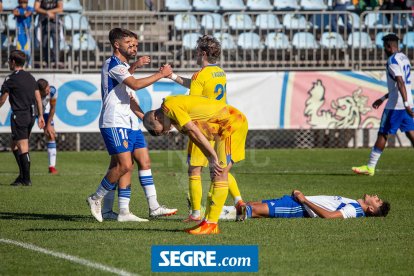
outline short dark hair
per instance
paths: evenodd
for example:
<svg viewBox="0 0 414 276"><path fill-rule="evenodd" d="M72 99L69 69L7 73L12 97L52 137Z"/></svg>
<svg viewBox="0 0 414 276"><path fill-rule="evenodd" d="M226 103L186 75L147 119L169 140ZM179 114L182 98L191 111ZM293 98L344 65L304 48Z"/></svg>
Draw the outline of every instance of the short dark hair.
<svg viewBox="0 0 414 276"><path fill-rule="evenodd" d="M393 45L398 48L398 44L399 38L396 34L392 33L389 34L384 36L382 39L385 46L389 46Z"/></svg>
<svg viewBox="0 0 414 276"><path fill-rule="evenodd" d="M206 52L207 56L207 59L209 63L217 63L215 62L219 59L221 52L221 46L219 41L215 38L209 35L202 35L204 36L198 38L197 43L197 49L199 49L202 51Z"/></svg>
<svg viewBox="0 0 414 276"><path fill-rule="evenodd" d="M392 33L386 35L382 38L383 42L386 42L393 41L398 42L400 40L398 36L396 34Z"/></svg>
<svg viewBox="0 0 414 276"><path fill-rule="evenodd" d="M160 136L153 130L154 126L152 122L151 121L150 116L154 114L155 116L155 110L148 111L150 112L145 113L143 120L144 127L147 129L148 133L152 136Z"/></svg>
<svg viewBox="0 0 414 276"><path fill-rule="evenodd" d="M44 92L46 88L49 84L47 80L43 79L39 79L38 81L37 79L37 84L40 91L43 92Z"/></svg>
<svg viewBox="0 0 414 276"><path fill-rule="evenodd" d="M109 33L109 39L112 46L114 46L115 41L128 37L133 37L136 39L138 38L137 34L136 34L133 32L126 29L120 28L113 28Z"/></svg>
<svg viewBox="0 0 414 276"><path fill-rule="evenodd" d="M26 61L26 54L22 51L18 50L14 50L10 53L9 57L9 61L14 61L17 66L24 66L24 65Z"/></svg>
<svg viewBox="0 0 414 276"><path fill-rule="evenodd" d="M388 201L384 201L376 213L376 216L382 217L386 217L388 214L390 210L390 203Z"/></svg>

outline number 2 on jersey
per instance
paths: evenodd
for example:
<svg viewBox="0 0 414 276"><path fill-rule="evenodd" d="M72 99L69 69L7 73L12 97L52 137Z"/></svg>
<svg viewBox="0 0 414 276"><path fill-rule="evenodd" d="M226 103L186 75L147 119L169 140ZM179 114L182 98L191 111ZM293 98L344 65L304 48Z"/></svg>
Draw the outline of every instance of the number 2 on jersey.
<svg viewBox="0 0 414 276"><path fill-rule="evenodd" d="M408 85L411 84L410 73L411 75L410 69L411 71L410 65L406 64L408 65L406 65L403 67L405 79L405 83Z"/></svg>
<svg viewBox="0 0 414 276"><path fill-rule="evenodd" d="M221 84L217 84L214 91L215 94L219 93L217 97L216 95L216 100L221 100L226 92L226 84L224 84L224 86Z"/></svg>

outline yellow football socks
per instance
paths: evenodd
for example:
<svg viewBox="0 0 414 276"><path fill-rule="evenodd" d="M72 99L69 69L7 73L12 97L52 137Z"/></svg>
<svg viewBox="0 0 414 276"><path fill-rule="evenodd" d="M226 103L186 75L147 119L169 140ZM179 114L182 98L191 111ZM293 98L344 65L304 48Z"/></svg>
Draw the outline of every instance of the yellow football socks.
<svg viewBox="0 0 414 276"><path fill-rule="evenodd" d="M190 176L189 179L189 189L191 206L192 210L196 210L200 211L201 210L202 192L202 186L201 177L200 175L196 175L194 176Z"/></svg>
<svg viewBox="0 0 414 276"><path fill-rule="evenodd" d="M236 203L240 200L242 199L240 191L238 187L237 181L231 173L228 173L228 174L229 192L232 197Z"/></svg>
<svg viewBox="0 0 414 276"><path fill-rule="evenodd" d="M208 198L206 216L207 221L211 223L217 223L221 212L227 197L229 189L229 183L226 181L214 181L212 184L212 192L210 188L210 192Z"/></svg>

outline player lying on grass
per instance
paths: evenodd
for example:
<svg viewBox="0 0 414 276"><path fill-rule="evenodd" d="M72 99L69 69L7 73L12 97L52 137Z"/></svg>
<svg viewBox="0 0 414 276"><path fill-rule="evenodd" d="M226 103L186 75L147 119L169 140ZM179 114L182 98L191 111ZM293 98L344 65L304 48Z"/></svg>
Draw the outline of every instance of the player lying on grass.
<svg viewBox="0 0 414 276"><path fill-rule="evenodd" d="M229 206L224 207L220 216L221 219L236 219L236 213L240 214L241 220L252 218L313 218L317 217L326 218L355 218L368 216L379 217L386 217L390 209L390 203L386 201L382 201L377 195L371 195L365 194L362 198L355 200L338 196L305 196L300 190L294 190L291 195L284 195L283 197L255 202L248 202L244 204L239 204L235 207Z"/></svg>

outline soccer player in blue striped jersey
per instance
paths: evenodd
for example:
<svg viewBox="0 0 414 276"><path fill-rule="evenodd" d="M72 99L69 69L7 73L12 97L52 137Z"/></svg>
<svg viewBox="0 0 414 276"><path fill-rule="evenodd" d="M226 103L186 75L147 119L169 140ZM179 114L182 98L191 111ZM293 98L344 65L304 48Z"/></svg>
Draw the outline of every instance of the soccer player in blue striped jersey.
<svg viewBox="0 0 414 276"><path fill-rule="evenodd" d="M339 196L326 196L322 195L316 196L305 196L300 190L294 190L291 195L286 195L280 198L258 201L260 202L248 202L243 205L237 206L238 210L231 206L225 206L222 211L220 218L225 219L236 219L236 210L241 214L241 220L252 218L340 218L344 219L351 218L357 218L370 216L381 217L386 217L390 209L390 203L382 200L376 195L371 195L365 194L362 198L355 200Z"/></svg>
<svg viewBox="0 0 414 276"><path fill-rule="evenodd" d="M387 77L388 93L373 103L373 108L377 109L387 98L388 101L384 109L376 142L371 151L367 165L356 167L352 167L353 173L365 175L374 176L377 163L386 145L388 134L395 135L399 129L406 134L407 137L411 142L414 148L414 122L413 99L411 89L411 66L409 58L398 50L399 38L394 34L389 34L383 37L384 46L384 50L388 58L386 67Z"/></svg>
<svg viewBox="0 0 414 276"><path fill-rule="evenodd" d="M114 28L109 33L109 39L113 49L113 55L104 63L101 76L102 106L99 123L101 133L109 154L115 162L111 162L106 174L95 192L87 198L91 213L99 222L103 221L101 206L102 200L107 193L115 188L121 177L130 171L133 167L131 152L132 148L132 141L128 138L132 131L130 119L131 110L138 116L143 116L142 111L136 101L131 100L131 95L127 88L129 88L135 91L151 84L162 78L169 76L172 72L171 68L168 64L155 74L145 78L137 79L130 74L128 60L136 55L135 44L136 34L128 30L119 28ZM118 221L147 221L132 214L129 209L130 193L130 184L119 183L119 202L120 212L118 217Z"/></svg>
<svg viewBox="0 0 414 276"><path fill-rule="evenodd" d="M54 86L50 86L47 80L43 79L39 79L37 82L39 90L41 97L43 109L43 115L45 123L44 132L47 139L47 147L49 166L49 174L57 174L58 172L55 167L56 165L56 157L57 153L56 140L56 135L53 118L56 111L56 103L58 95L57 90Z"/></svg>
<svg viewBox="0 0 414 276"><path fill-rule="evenodd" d="M149 209L149 217L152 218L174 215L178 210L174 208L172 209L158 203L156 189L151 170L151 162L147 145L143 134L139 127L139 118L142 119L142 116L138 117L131 111L131 134L129 135L132 145L132 156L138 167L138 175L139 181L146 197ZM102 215L103 219L118 219L118 214L113 211L113 206L115 195L115 190L111 190L104 197L103 202ZM152 62L149 56L143 56L130 65L129 73L133 74L136 69ZM132 175L132 170L131 170L120 178L119 183L120 186L130 186ZM135 56L138 51L138 40L135 36L134 42L135 50L133 54ZM134 92L131 88L130 94L132 95L131 99L137 102L135 90ZM122 195L123 191L119 189L118 194ZM115 162L113 156L110 161Z"/></svg>

